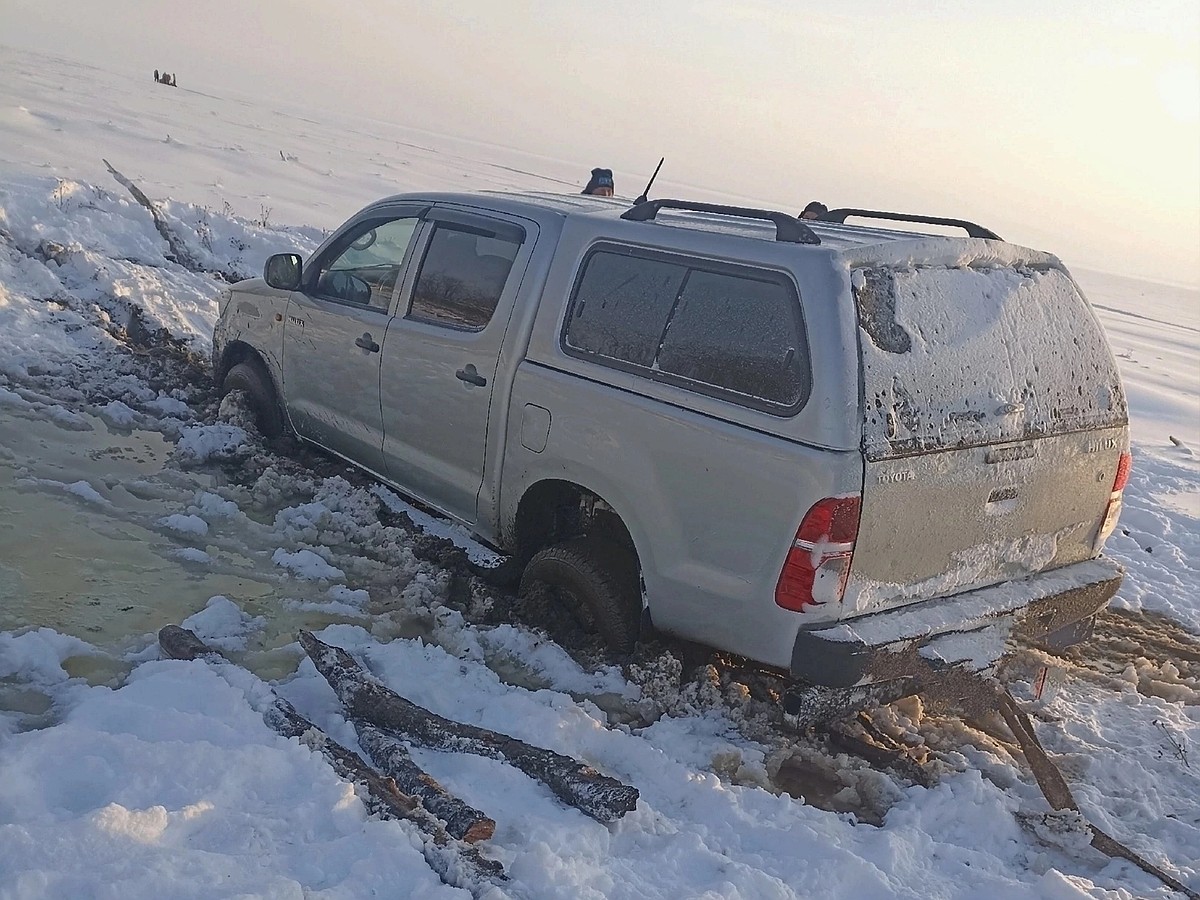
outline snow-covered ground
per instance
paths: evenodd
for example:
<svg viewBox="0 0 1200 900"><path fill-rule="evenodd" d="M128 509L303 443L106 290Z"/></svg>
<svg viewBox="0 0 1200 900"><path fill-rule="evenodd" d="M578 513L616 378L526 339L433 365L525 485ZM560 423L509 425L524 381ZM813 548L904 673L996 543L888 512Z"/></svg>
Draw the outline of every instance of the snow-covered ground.
<svg viewBox="0 0 1200 900"><path fill-rule="evenodd" d="M1129 898L1170 893L1142 871L1093 852L1068 818L1053 818L996 722L963 722L906 701L873 713L874 723L927 757L929 788L771 727L750 677L723 666L684 673L671 656L628 670L582 666L533 628L500 621L503 601L379 502L381 489L318 454L273 454L245 429L237 407L219 408L204 366L221 278L190 273L171 262L149 215L108 173L103 158L154 198L201 266L230 279L258 272L267 252L312 249L326 231L371 198L408 189L523 188L575 190L586 165L248 97L222 97L4 48L0 60L0 706L0 897L465 897L428 868L411 826L369 818L353 791L309 747L274 734L251 705L259 683L204 664L160 660L153 632L181 620L255 672L335 738L356 745L332 693L292 640L300 625L349 650L403 695L450 718L497 729L579 758L641 790L638 809L608 827L565 807L540 785L497 761L424 751L417 759L453 792L498 821L482 852L504 863L511 880L475 892L514 897L894 897ZM1009 668L1016 678L1052 661L1064 684L1036 706L1040 736L1064 770L1088 818L1198 889L1200 877L1200 413L1200 291L1078 271L1117 352L1132 404L1135 467L1120 528L1108 548L1130 571L1098 638L1058 660L1024 649Z"/></svg>

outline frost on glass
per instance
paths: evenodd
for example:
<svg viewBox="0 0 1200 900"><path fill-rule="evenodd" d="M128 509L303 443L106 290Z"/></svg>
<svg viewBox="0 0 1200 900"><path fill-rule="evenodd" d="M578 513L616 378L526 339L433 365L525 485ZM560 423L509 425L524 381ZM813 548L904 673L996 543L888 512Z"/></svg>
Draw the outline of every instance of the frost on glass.
<svg viewBox="0 0 1200 900"><path fill-rule="evenodd" d="M858 306L865 403L864 444L871 458L1028 439L1126 423L1127 409L1115 364L1098 321L1068 275L1059 269L925 267L899 270L857 269L852 276Z"/></svg>
<svg viewBox="0 0 1200 900"><path fill-rule="evenodd" d="M656 363L661 371L785 407L792 407L802 400L807 363L798 322L794 292L782 282L759 280L712 272L692 271L686 283L677 309L670 322Z"/></svg>
<svg viewBox="0 0 1200 900"><path fill-rule="evenodd" d="M596 253L589 259L575 299L567 334L568 345L584 351L648 368L652 365L665 324L686 272L686 267L660 261L607 253Z"/></svg>

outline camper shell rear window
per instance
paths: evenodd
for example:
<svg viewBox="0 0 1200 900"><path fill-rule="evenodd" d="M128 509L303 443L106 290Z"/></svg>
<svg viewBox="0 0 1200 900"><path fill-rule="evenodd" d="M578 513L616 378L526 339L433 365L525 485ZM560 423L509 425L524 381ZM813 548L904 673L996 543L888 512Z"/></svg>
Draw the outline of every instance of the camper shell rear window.
<svg viewBox="0 0 1200 900"><path fill-rule="evenodd" d="M778 416L792 416L805 404L811 389L811 366L797 289L791 278L780 272L604 243L589 250L574 284L560 342L566 354Z"/></svg>
<svg viewBox="0 0 1200 900"><path fill-rule="evenodd" d="M1098 320L1068 274L1057 267L873 267L853 269L851 279L858 313L865 407L864 448L869 459L1018 441L1125 425L1129 415L1117 368Z"/></svg>

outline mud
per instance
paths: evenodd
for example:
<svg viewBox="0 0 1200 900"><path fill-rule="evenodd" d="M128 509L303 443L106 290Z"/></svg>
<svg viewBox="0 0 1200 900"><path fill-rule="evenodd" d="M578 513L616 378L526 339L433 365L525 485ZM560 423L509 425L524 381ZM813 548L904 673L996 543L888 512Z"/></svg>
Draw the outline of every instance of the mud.
<svg viewBox="0 0 1200 900"><path fill-rule="evenodd" d="M1120 689L1132 684L1139 693L1191 706L1200 705L1200 639L1169 618L1152 612L1108 609L1099 613L1093 638L1058 654L1069 666L1069 675L1086 678L1097 683Z"/></svg>
<svg viewBox="0 0 1200 900"><path fill-rule="evenodd" d="M850 814L863 823L880 824L908 786L934 784L943 774L960 770L967 763L962 751L966 748L1020 769L1022 760L1015 740L997 713L968 718L943 703L928 704L918 696L867 711L834 727L869 745L859 753L845 753L828 733L793 734L771 713L772 701L784 683L778 676L713 654L706 673L702 667L666 673L660 657L648 694L664 713L676 712L688 696L722 708L746 736L771 748L767 763L768 789L793 796L820 809ZM1021 696L1032 698L1033 682L1044 665L1057 674L1050 687L1078 677L1115 691L1131 690L1191 706L1200 703L1200 639L1170 619L1151 612L1110 609L1101 613L1092 639L1054 655L1029 646L1017 648L996 674ZM648 679L635 669L630 680Z"/></svg>

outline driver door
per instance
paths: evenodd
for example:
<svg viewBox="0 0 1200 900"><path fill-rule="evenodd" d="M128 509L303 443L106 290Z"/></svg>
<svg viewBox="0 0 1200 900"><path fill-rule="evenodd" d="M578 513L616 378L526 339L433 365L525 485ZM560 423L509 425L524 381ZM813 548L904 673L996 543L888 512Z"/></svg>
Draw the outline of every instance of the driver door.
<svg viewBox="0 0 1200 900"><path fill-rule="evenodd" d="M382 345L393 301L407 265L424 206L373 211L348 223L305 267L301 290L291 293L284 326L283 351L283 390L292 424L299 435L377 473L384 473L379 376Z"/></svg>

